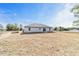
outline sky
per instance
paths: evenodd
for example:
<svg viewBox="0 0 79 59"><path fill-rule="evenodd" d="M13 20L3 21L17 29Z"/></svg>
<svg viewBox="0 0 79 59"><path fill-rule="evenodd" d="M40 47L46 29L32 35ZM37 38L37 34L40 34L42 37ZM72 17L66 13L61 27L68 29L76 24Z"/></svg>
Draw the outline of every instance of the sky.
<svg viewBox="0 0 79 59"><path fill-rule="evenodd" d="M35 23L45 24L53 27L63 26L64 27L71 27L72 26L72 22L73 22L75 18L74 17L72 12L71 14L70 10L73 8L74 4L70 4L58 3L0 3L0 24L5 25L10 23L11 24L17 23L18 24L26 25L30 24Z"/></svg>

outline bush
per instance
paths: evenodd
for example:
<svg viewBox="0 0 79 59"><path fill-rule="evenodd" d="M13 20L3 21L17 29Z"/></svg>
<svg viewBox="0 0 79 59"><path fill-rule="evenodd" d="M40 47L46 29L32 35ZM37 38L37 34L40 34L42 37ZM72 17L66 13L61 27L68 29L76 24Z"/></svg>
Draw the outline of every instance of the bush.
<svg viewBox="0 0 79 59"><path fill-rule="evenodd" d="M7 31L19 31L19 27L18 29L17 24L7 24L6 29L7 27Z"/></svg>
<svg viewBox="0 0 79 59"><path fill-rule="evenodd" d="M54 30L57 31L69 31L70 29L69 28L65 28L60 26L61 27L55 27Z"/></svg>

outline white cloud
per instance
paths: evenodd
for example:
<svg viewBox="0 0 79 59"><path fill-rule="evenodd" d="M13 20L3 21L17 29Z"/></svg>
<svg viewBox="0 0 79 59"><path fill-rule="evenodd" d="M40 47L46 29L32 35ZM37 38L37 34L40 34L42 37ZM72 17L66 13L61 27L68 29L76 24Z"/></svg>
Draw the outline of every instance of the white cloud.
<svg viewBox="0 0 79 59"><path fill-rule="evenodd" d="M70 12L71 9L75 4L64 4L64 8L58 12L54 18L52 18L52 24L53 26L63 26L63 27L69 27L72 26L72 23L74 21L75 18L74 18L73 13ZM1 24L3 23L3 24L9 23L7 21L8 19L11 20L10 16L7 15L7 14L5 14L5 11L2 11L2 13L0 13L0 22ZM28 19L21 19L21 20L19 19L20 21L16 23L23 24L23 25L26 25L30 23L33 23L34 21ZM12 14L12 16L17 16L17 14L15 13ZM50 20L50 24L51 24L51 20ZM41 16L43 16L42 14ZM21 20L23 20L21 21ZM47 6L46 7L47 7ZM45 9L45 8L44 8ZM11 12L11 11L10 11ZM2 19L2 20L1 20ZM17 20L16 20L17 21ZM54 20L54 21L53 21ZM37 21L36 22L37 22Z"/></svg>
<svg viewBox="0 0 79 59"><path fill-rule="evenodd" d="M64 4L64 8L58 12L54 18L51 20L55 20L54 26L60 26L67 27L71 27L72 25L73 20L75 19L73 15L74 14L70 12L70 11L75 4Z"/></svg>

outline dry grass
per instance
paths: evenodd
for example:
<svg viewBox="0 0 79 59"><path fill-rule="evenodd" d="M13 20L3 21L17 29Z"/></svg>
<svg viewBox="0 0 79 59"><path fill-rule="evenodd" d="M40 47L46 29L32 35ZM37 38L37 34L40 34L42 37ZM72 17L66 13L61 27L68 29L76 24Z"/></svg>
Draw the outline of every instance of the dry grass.
<svg viewBox="0 0 79 59"><path fill-rule="evenodd" d="M45 55L43 56L59 55L79 55L79 33L71 33L61 32L58 32L54 33L45 33L31 34L27 34L21 35L17 33L13 34L12 34L8 37L1 39L0 40L0 55L10 55L8 56L13 55L15 55L24 56L22 55L26 56L31 55L35 56L33 55L37 56L41 55L41 56Z"/></svg>

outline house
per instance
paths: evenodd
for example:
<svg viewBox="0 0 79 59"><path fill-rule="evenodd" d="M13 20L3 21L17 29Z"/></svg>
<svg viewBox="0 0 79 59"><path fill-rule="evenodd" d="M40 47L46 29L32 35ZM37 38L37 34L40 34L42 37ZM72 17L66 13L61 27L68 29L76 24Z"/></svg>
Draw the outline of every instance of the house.
<svg viewBox="0 0 79 59"><path fill-rule="evenodd" d="M23 33L30 33L43 32L52 32L53 30L53 28L49 26L43 24L39 24L33 23L35 24L29 24L31 25L24 26L23 31Z"/></svg>

